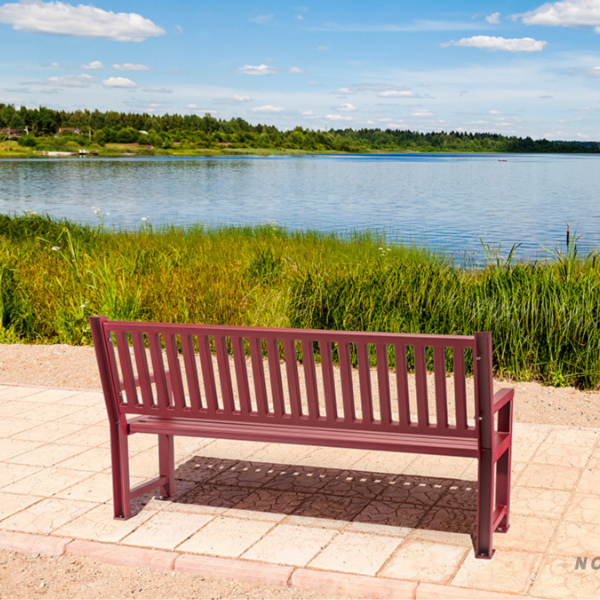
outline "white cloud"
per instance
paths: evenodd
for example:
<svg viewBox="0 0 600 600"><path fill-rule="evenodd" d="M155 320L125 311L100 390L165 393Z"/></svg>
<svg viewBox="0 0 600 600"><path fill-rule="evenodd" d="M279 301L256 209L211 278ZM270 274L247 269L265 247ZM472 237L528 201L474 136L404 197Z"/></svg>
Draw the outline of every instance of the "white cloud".
<svg viewBox="0 0 600 600"><path fill-rule="evenodd" d="M381 91L376 95L383 98L399 98L414 97L414 93L410 91L406 90L387 90L385 91Z"/></svg>
<svg viewBox="0 0 600 600"><path fill-rule="evenodd" d="M357 110L356 109L356 107L348 102L337 107L337 110L342 111L347 111L345 112Z"/></svg>
<svg viewBox="0 0 600 600"><path fill-rule="evenodd" d="M490 109L489 114L494 115L499 115L500 113L499 111L495 110L491 110Z"/></svg>
<svg viewBox="0 0 600 600"><path fill-rule="evenodd" d="M126 63L122 64L113 64L111 68L121 71L150 71L151 67L147 65L139 64Z"/></svg>
<svg viewBox="0 0 600 600"><path fill-rule="evenodd" d="M543 50L547 42L543 41L539 41L532 38L507 38L491 36L484 36L480 35L469 38L463 38L458 41L452 41L442 44L441 47L458 46L485 49L491 51L526 52L535 52Z"/></svg>
<svg viewBox="0 0 600 600"><path fill-rule="evenodd" d="M306 81L307 85L316 86L320 86L321 84L320 82L316 81Z"/></svg>
<svg viewBox="0 0 600 600"><path fill-rule="evenodd" d="M314 117L315 115L314 111L310 110L309 111L305 111L301 112L301 115L304 117L311 118L309 117Z"/></svg>
<svg viewBox="0 0 600 600"><path fill-rule="evenodd" d="M301 21L305 20L304 19L304 18L301 14L297 14L296 16L295 14L295 19Z"/></svg>
<svg viewBox="0 0 600 600"><path fill-rule="evenodd" d="M10 3L0 6L0 23L11 24L14 30L37 33L92 38L99 38L117 41L142 41L149 37L165 34L165 30L137 13L116 13L87 5L74 6L63 2L44 2L40 0L21 0L17 3Z"/></svg>
<svg viewBox="0 0 600 600"><path fill-rule="evenodd" d="M415 108L411 114L411 116L416 117L432 117L433 113L428 109L424 108Z"/></svg>
<svg viewBox="0 0 600 600"><path fill-rule="evenodd" d="M233 101L238 102L245 102L250 101L253 99L252 98L248 96L238 95L234 95L232 98Z"/></svg>
<svg viewBox="0 0 600 600"><path fill-rule="evenodd" d="M77 76L71 75L59 76L51 77L46 80L47 83L54 86L69 87L88 87L97 79L87 74L82 74Z"/></svg>
<svg viewBox="0 0 600 600"><path fill-rule="evenodd" d="M183 34L184 32L183 28L179 25L175 25L174 29L177 34Z"/></svg>
<svg viewBox="0 0 600 600"><path fill-rule="evenodd" d="M105 68L101 61L95 61L81 65L82 70L83 69L90 70L100 70Z"/></svg>
<svg viewBox="0 0 600 600"><path fill-rule="evenodd" d="M393 122L393 119L384 117L385 118L380 118L379 117L378 122L383 123L388 123Z"/></svg>
<svg viewBox="0 0 600 600"><path fill-rule="evenodd" d="M495 12L485 17L485 19L488 23L493 24L499 24L500 22L500 14L499 12Z"/></svg>
<svg viewBox="0 0 600 600"><path fill-rule="evenodd" d="M512 15L513 20L520 18L524 24L531 25L558 26L580 28L586 28L593 27L596 33L600 33L600 0L564 0L557 2L544 4L533 11Z"/></svg>
<svg viewBox="0 0 600 600"><path fill-rule="evenodd" d="M258 107L251 108L252 112L259 113L269 113L273 114L276 113L283 112L285 109L281 107L270 105L267 105Z"/></svg>
<svg viewBox="0 0 600 600"><path fill-rule="evenodd" d="M171 88L163 87L145 87L141 90L144 92L149 93L170 94L174 92ZM117 79L125 79L123 78L114 78ZM124 87L132 87L130 86L121 86ZM129 81L131 80L127 80L125 81Z"/></svg>
<svg viewBox="0 0 600 600"><path fill-rule="evenodd" d="M277 72L274 68L265 64L262 64L257 66L245 65L242 67L234 70L234 72L243 74L247 75L251 75L260 76L273 74Z"/></svg>
<svg viewBox="0 0 600 600"><path fill-rule="evenodd" d="M340 88L336 90L335 89L335 93L347 95L350 95L355 93L357 93L349 88Z"/></svg>
<svg viewBox="0 0 600 600"><path fill-rule="evenodd" d="M294 74L300 74L305 72L305 70L297 67L293 67L289 69L288 72Z"/></svg>
<svg viewBox="0 0 600 600"><path fill-rule="evenodd" d="M330 47L328 46L319 46L318 45L317 50L322 51L329 51L330 49Z"/></svg>
<svg viewBox="0 0 600 600"><path fill-rule="evenodd" d="M258 15L254 17L249 18L249 21L259 24L264 24L268 23L272 21L275 15L273 14L266 14L264 15Z"/></svg>
<svg viewBox="0 0 600 600"><path fill-rule="evenodd" d="M330 114L325 117L329 120L338 120L351 121L353 117L347 116L345 116L337 114Z"/></svg>
<svg viewBox="0 0 600 600"><path fill-rule="evenodd" d="M136 84L132 80L122 77L110 77L102 82L105 87L114 88L131 89L136 87Z"/></svg>
<svg viewBox="0 0 600 600"><path fill-rule="evenodd" d="M195 104L190 104L185 108L189 109L194 110L192 109L196 109L199 107Z"/></svg>

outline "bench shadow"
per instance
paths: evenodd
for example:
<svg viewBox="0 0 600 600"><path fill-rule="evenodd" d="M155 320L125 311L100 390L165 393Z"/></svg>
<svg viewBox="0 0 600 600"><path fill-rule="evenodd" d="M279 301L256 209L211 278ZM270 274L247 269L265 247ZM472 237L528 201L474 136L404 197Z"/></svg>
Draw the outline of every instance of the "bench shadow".
<svg viewBox="0 0 600 600"><path fill-rule="evenodd" d="M467 535L475 540L477 507L477 482L411 475L393 474L248 461L240 461L199 456L194 456L176 469L175 475L180 491L169 501L182 505L274 513L297 517L334 520L358 524L417 529ZM136 508L140 509L152 496L147 496Z"/></svg>

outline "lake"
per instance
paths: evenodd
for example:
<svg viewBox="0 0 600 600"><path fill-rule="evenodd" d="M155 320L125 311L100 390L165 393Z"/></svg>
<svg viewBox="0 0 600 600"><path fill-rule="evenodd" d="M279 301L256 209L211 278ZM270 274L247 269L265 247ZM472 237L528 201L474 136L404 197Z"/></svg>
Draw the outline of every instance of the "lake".
<svg viewBox="0 0 600 600"><path fill-rule="evenodd" d="M367 154L361 155L280 156L274 157L142 157L107 159L0 159L0 213L19 213L29 210L88 223L98 223L94 207L106 214L104 223L125 228L137 228L146 219L154 225L203 223L208 225L272 223L292 229L311 229L342 232L372 230L383 233L392 241L407 240L454 252L481 252L480 239L508 250L513 243L521 243L520 256L539 256L545 254L542 247L554 248L564 241L567 221L580 238L580 246L600 246L600 156L576 155Z"/></svg>

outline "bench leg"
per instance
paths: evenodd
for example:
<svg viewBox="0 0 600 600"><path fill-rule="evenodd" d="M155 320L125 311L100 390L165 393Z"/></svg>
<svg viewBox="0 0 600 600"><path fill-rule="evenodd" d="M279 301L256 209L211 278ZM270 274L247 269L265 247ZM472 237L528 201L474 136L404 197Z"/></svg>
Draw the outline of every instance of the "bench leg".
<svg viewBox="0 0 600 600"><path fill-rule="evenodd" d="M175 469L174 462L174 436L170 435L158 435L159 453L159 469L161 478L166 477L167 481L161 488L161 499L166 499L174 495L175 491L175 478L174 473Z"/></svg>
<svg viewBox="0 0 600 600"><path fill-rule="evenodd" d="M128 441L127 429L115 424L111 429L111 447L112 469L113 496L114 514L115 519L125 520L131 518L130 495L129 462Z"/></svg>
<svg viewBox="0 0 600 600"><path fill-rule="evenodd" d="M493 537L494 499L494 475L495 467L491 450L483 450L479 459L478 488L478 507L477 526L476 557L490 559L494 556L494 552L492 543Z"/></svg>
<svg viewBox="0 0 600 600"><path fill-rule="evenodd" d="M510 525L509 520L510 498L511 453L511 447L509 447L503 455L499 459L497 463L496 503L499 506L506 506L506 513L498 525L495 531L504 533L508 531Z"/></svg>

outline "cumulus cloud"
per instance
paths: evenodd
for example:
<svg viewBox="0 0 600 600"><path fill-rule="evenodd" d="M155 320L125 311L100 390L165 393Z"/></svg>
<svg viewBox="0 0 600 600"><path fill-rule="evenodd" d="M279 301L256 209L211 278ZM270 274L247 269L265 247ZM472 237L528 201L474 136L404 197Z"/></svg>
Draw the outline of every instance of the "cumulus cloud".
<svg viewBox="0 0 600 600"><path fill-rule="evenodd" d="M101 61L92 61L92 62L81 65L82 70L83 69L90 70L100 70L105 68Z"/></svg>
<svg viewBox="0 0 600 600"><path fill-rule="evenodd" d="M600 0L564 0L557 2L544 4L533 11L512 15L513 20L521 19L523 23L530 25L557 26L580 28L594 28L595 33L600 33Z"/></svg>
<svg viewBox="0 0 600 600"><path fill-rule="evenodd" d="M337 110L341 111L345 111L347 112L356 110L356 107L350 103L346 103L337 107Z"/></svg>
<svg viewBox="0 0 600 600"><path fill-rule="evenodd" d="M378 93L377 96L384 98L403 98L414 97L415 95L414 93L408 90L386 90Z"/></svg>
<svg viewBox="0 0 600 600"><path fill-rule="evenodd" d="M353 90L349 88L340 88L334 91L338 94L349 95L357 93Z"/></svg>
<svg viewBox="0 0 600 600"><path fill-rule="evenodd" d="M325 117L329 120L338 120L351 121L353 117L336 114L330 114Z"/></svg>
<svg viewBox="0 0 600 600"><path fill-rule="evenodd" d="M131 80L127 78L121 77L110 77L102 82L105 87L111 88L132 89L138 86Z"/></svg>
<svg viewBox="0 0 600 600"><path fill-rule="evenodd" d="M147 65L139 64L125 63L123 64L113 64L112 67L113 69L121 71L150 71L151 67Z"/></svg>
<svg viewBox="0 0 600 600"><path fill-rule="evenodd" d="M285 109L281 107L270 105L266 105L264 106L257 107L251 108L252 112L259 113L271 113L271 114L283 112Z"/></svg>
<svg viewBox="0 0 600 600"><path fill-rule="evenodd" d="M488 23L493 24L499 24L500 22L500 14L499 12L495 12L485 17L485 19Z"/></svg>
<svg viewBox="0 0 600 600"><path fill-rule="evenodd" d="M543 50L547 42L543 41L539 41L532 38L507 38L481 35L468 38L463 38L457 41L452 41L442 44L442 47L457 46L485 49L491 51L526 52L535 52Z"/></svg>
<svg viewBox="0 0 600 600"><path fill-rule="evenodd" d="M253 100L250 98L252 97L241 95L234 95L231 99L236 102L245 102Z"/></svg>
<svg viewBox="0 0 600 600"><path fill-rule="evenodd" d="M58 76L47 78L46 83L53 86L68 87L88 87L97 79L87 74L76 75L78 76L72 75Z"/></svg>
<svg viewBox="0 0 600 600"><path fill-rule="evenodd" d="M270 66L265 64L255 66L249 65L244 65L244 66L234 70L234 72L243 74L248 75L261 76L273 74L277 72L277 70Z"/></svg>
<svg viewBox="0 0 600 600"><path fill-rule="evenodd" d="M142 41L149 37L166 34L165 30L137 13L116 13L100 9L90 5L73 5L61 2L44 2L40 0L21 0L17 3L10 3L0 6L0 23L12 25L14 30L35 33L92 38L99 38L117 41Z"/></svg>

